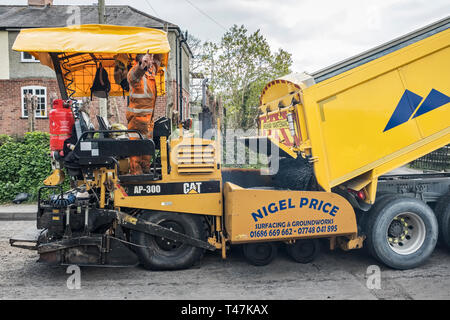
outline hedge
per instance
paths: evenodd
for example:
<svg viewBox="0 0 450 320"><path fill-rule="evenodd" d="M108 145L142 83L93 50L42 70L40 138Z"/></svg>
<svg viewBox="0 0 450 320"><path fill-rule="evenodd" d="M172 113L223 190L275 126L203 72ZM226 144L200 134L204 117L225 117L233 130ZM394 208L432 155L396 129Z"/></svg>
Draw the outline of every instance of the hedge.
<svg viewBox="0 0 450 320"><path fill-rule="evenodd" d="M0 135L0 203L11 202L18 194L23 192L32 194L34 201L37 197L37 190L43 185L43 181L50 175L52 171L51 167L49 141L50 137L48 133L42 132L34 132L30 133L26 133L24 137L20 139L15 139L6 135Z"/></svg>

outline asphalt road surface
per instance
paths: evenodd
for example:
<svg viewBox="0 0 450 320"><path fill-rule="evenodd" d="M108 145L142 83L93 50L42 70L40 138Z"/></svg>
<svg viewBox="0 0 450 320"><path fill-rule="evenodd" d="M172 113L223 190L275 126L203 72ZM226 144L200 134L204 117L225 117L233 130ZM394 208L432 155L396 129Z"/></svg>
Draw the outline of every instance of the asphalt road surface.
<svg viewBox="0 0 450 320"><path fill-rule="evenodd" d="M392 270L382 266L362 249L349 252L324 250L314 263L303 265L291 261L285 252L281 250L276 260L267 267L255 267L247 264L241 253L240 247L232 247L230 259L223 261L218 253L208 253L199 266L189 270L166 272L151 272L140 267L130 268L81 268L81 289L68 289L67 282L69 275L66 267L53 267L37 263L37 254L33 251L10 247L8 240L11 236L34 226L36 222L14 221L0 221L0 299L142 299L163 300L168 299L183 300L187 299L202 300L224 299L228 300L253 299L358 299L450 299L450 251L438 247L426 264L413 270L403 271ZM370 276L374 275L372 269L367 268L373 265L379 265L380 269L380 289L369 289L366 283L377 284Z"/></svg>

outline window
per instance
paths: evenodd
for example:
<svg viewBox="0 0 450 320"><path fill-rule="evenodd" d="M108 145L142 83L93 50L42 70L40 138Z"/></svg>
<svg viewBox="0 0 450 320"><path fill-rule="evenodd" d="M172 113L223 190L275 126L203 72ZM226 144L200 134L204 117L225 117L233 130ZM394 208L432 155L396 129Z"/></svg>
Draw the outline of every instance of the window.
<svg viewBox="0 0 450 320"><path fill-rule="evenodd" d="M41 62L34 57L34 56L29 53L25 52L21 52L21 62Z"/></svg>
<svg viewBox="0 0 450 320"><path fill-rule="evenodd" d="M33 95L37 96L37 104L35 112L35 118L43 118L47 117L47 91L45 87L35 86L29 86L21 88L22 94L22 117L28 117L28 111L26 107L26 96L29 92Z"/></svg>

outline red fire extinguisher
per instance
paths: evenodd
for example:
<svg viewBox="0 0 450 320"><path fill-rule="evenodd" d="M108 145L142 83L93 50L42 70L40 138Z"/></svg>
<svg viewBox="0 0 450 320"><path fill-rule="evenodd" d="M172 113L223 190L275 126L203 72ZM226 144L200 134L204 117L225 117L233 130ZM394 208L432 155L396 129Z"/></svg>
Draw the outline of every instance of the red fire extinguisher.
<svg viewBox="0 0 450 320"><path fill-rule="evenodd" d="M51 151L55 151L59 153L64 149L64 141L71 137L72 131L73 126L75 121L72 113L71 106L71 101L66 102L60 99L56 99L53 103L53 107L49 114L50 132L50 147Z"/></svg>

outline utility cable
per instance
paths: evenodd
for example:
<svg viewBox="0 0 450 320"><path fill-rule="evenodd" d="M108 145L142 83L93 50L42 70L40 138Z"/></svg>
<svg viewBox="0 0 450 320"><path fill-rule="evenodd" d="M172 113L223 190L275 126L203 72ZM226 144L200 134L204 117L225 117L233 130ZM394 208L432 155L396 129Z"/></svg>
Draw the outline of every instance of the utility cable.
<svg viewBox="0 0 450 320"><path fill-rule="evenodd" d="M159 19L160 17L149 1L150 0L146 0L146 2L148 5L152 10Z"/></svg>
<svg viewBox="0 0 450 320"><path fill-rule="evenodd" d="M184 0L187 2L193 7L217 25L223 29L226 30L226 28L216 20L210 16L205 12L194 4L189 0Z"/></svg>

